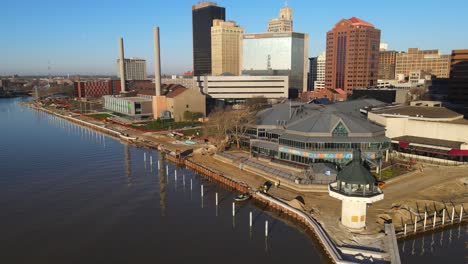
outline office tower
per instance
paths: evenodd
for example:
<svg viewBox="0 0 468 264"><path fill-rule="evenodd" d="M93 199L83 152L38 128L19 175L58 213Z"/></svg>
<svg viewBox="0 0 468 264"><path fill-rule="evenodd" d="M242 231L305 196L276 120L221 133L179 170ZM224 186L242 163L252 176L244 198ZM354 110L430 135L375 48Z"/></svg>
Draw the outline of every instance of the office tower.
<svg viewBox="0 0 468 264"><path fill-rule="evenodd" d="M421 70L427 72L439 78L448 78L450 71L450 55L441 55L439 50L421 50L417 48L409 48L407 53L398 53L396 56L396 69L395 74L397 75L401 74L408 77L411 71Z"/></svg>
<svg viewBox="0 0 468 264"><path fill-rule="evenodd" d="M135 58L131 57L131 58L124 59L124 68L125 80L145 80L147 76L146 73L146 60L139 58ZM120 65L120 59L118 59L116 64ZM121 74L119 70L118 75L120 79Z"/></svg>
<svg viewBox="0 0 468 264"><path fill-rule="evenodd" d="M211 28L213 25L213 20L216 19L225 20L225 8L216 6L218 4L211 2L203 2L192 6L192 16L193 38L193 59L194 75L197 76L211 74L212 67L211 62Z"/></svg>
<svg viewBox="0 0 468 264"><path fill-rule="evenodd" d="M451 66L449 84L448 95L448 99L451 101L468 105L468 49L464 49L460 50L453 50L451 57Z"/></svg>
<svg viewBox="0 0 468 264"><path fill-rule="evenodd" d="M326 58L326 54L324 51L323 53L316 57L309 58L309 90L323 89L325 84L325 74Z"/></svg>
<svg viewBox="0 0 468 264"><path fill-rule="evenodd" d="M213 20L213 25L211 29L211 45L212 67L211 75L219 75L225 73L229 73L235 75L240 75L242 46L242 37L244 29L236 24L234 21L225 21L218 19Z"/></svg>
<svg viewBox="0 0 468 264"><path fill-rule="evenodd" d="M280 13L278 18L274 18L269 20L268 25L267 32L292 32L293 30L293 25L292 18L293 14L292 9L288 6L286 4L286 6L280 9Z"/></svg>
<svg viewBox="0 0 468 264"><path fill-rule="evenodd" d="M325 88L330 89L343 89L346 93L351 94L354 88L365 88L377 86L378 62L380 39L380 30L375 28L372 24L355 17L348 19L343 19L336 24L331 30L327 32L326 55L326 73Z"/></svg>
<svg viewBox="0 0 468 264"><path fill-rule="evenodd" d="M262 75L271 76L288 76L289 80L290 96L294 97L298 92L307 91L307 74L308 52L308 35L303 33L287 32L289 33L271 33L249 34L244 34L243 41L242 70L242 74L258 76Z"/></svg>
<svg viewBox="0 0 468 264"><path fill-rule="evenodd" d="M381 80L391 80L395 79L395 68L397 51L391 51L383 50L381 49L379 53L379 60L378 75L378 79Z"/></svg>

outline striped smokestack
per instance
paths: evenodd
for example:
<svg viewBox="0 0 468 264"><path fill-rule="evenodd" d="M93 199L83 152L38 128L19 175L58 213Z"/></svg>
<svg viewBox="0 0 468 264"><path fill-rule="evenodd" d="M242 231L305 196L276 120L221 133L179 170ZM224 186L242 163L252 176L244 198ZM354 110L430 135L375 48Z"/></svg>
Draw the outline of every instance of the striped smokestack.
<svg viewBox="0 0 468 264"><path fill-rule="evenodd" d="M121 91L124 92L126 91L125 74L124 55L124 48L123 39L122 36L119 40L119 68L121 84Z"/></svg>
<svg viewBox="0 0 468 264"><path fill-rule="evenodd" d="M160 48L159 31L159 27L155 27L153 28L154 38L154 54L155 74L155 88L156 96L161 96L161 78L160 57Z"/></svg>

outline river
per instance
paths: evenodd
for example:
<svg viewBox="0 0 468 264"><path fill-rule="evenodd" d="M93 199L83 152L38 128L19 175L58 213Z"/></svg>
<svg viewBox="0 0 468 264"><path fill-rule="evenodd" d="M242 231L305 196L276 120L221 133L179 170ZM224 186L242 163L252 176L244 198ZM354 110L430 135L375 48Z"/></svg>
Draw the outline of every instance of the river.
<svg viewBox="0 0 468 264"><path fill-rule="evenodd" d="M209 182L191 172L160 160L160 171L157 167L159 157L157 152L133 147L115 139L18 104L22 99L0 99L0 224L0 263L236 263L320 263L327 260L313 239L299 228L283 221L248 201L237 205L235 218L232 215L232 201L236 194L215 183ZM269 237L265 239L265 221L269 221ZM249 212L253 213L253 230L249 228ZM219 207L215 205L215 193L219 193ZM202 183L205 193L202 199L200 191ZM170 172L166 176L166 164ZM177 168L177 180L173 173Z"/></svg>

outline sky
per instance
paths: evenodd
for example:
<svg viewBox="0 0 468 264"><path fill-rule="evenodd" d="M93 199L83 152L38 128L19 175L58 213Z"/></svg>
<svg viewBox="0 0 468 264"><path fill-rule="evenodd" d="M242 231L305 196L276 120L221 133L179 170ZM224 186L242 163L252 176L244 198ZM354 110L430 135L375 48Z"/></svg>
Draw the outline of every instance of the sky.
<svg viewBox="0 0 468 264"><path fill-rule="evenodd" d="M192 69L192 43L191 6L198 1L182 0L162 1L156 0L1 0L0 5L0 75L18 74L23 75L109 74L116 75L119 37L124 37L125 57L139 57L147 59L147 71L149 75L154 72L152 26L160 26L162 74L179 74ZM429 0L425 1L413 0L374 1L364 0L357 1L337 0L314 1L308 0L290 0L286 3L293 9L294 32L309 33L309 57L316 56L325 50L326 33L341 19L355 16L372 23L381 31L381 42L388 43L390 50L406 50L411 47L426 49L440 49L442 53L447 54L453 49L468 48L468 21L465 16L468 9L468 0ZM226 19L235 21L244 28L246 33L257 33L266 31L268 20L278 16L279 10L286 2L277 0L217 0L218 5L226 8Z"/></svg>

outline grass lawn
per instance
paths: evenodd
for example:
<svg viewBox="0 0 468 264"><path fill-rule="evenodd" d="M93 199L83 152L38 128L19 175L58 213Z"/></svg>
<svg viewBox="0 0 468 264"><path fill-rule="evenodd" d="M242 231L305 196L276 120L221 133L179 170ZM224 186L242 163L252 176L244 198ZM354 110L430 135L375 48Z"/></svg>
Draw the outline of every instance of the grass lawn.
<svg viewBox="0 0 468 264"><path fill-rule="evenodd" d="M409 172L406 168L401 167L397 166L393 166L389 168L381 171L381 180L387 180ZM377 173L376 177L378 178L379 176Z"/></svg>
<svg viewBox="0 0 468 264"><path fill-rule="evenodd" d="M112 115L104 113L100 113L98 114L92 114L91 116L101 119L105 119L109 117L112 117Z"/></svg>

